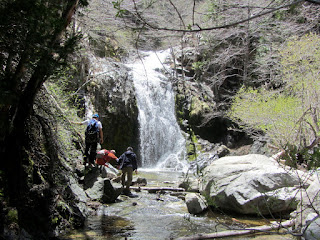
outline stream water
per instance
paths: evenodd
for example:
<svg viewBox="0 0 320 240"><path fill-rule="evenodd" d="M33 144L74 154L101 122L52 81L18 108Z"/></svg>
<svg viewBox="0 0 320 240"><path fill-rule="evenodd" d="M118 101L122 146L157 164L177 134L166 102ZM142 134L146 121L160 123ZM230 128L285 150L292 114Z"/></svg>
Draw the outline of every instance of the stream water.
<svg viewBox="0 0 320 240"><path fill-rule="evenodd" d="M204 233L210 233L233 229L241 229L266 224L265 220L226 215L221 213L208 212L202 215L195 216L189 214L184 200L172 193L153 194L143 190L140 192L136 192L137 198L130 198L121 195L116 203L108 204L99 204L97 208L88 218L84 229L75 231L62 239L93 240L121 240L125 239L138 240L164 240L175 239L179 237L187 236ZM176 187L181 177L181 173L174 171L149 171L140 171L136 177L142 177L148 179L148 187L163 186L172 187ZM291 240L296 239L289 235L256 235L252 236L230 237L223 239L228 239L247 240L251 239L260 240Z"/></svg>

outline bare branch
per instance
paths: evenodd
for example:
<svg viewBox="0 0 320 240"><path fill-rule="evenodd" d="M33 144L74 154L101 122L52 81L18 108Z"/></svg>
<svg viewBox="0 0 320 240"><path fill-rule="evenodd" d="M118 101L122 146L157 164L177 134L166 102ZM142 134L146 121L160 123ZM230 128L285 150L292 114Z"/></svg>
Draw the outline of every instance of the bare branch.
<svg viewBox="0 0 320 240"><path fill-rule="evenodd" d="M186 26L182 17L179 11L176 6L175 6L171 0L168 0L173 7L177 13L182 24L183 24L183 28L186 29Z"/></svg>
<svg viewBox="0 0 320 240"><path fill-rule="evenodd" d="M242 20L236 21L231 23L218 26L210 27L206 28L188 29L183 29L169 28L156 26L145 20L142 16L137 10L136 6L135 5L136 12L135 12L139 19L147 26L152 29L157 30L167 31L182 32L191 32L208 31L233 27L242 23L244 23L263 16L272 13L281 9L283 9L299 3L304 1L306 0L298 0L291 3L285 5L270 9L269 10L264 12L260 12L260 13L247 18Z"/></svg>
<svg viewBox="0 0 320 240"><path fill-rule="evenodd" d="M193 5L192 18L192 24L194 27L195 23L195 4L196 6L195 2L196 0L193 1Z"/></svg>

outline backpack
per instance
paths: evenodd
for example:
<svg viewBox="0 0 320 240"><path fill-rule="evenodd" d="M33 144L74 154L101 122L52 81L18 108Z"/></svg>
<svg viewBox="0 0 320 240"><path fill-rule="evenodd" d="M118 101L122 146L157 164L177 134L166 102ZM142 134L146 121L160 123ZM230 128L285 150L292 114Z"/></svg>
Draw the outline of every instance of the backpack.
<svg viewBox="0 0 320 240"><path fill-rule="evenodd" d="M96 158L104 158L111 152L109 150L103 149L101 151L100 149L97 153Z"/></svg>
<svg viewBox="0 0 320 240"><path fill-rule="evenodd" d="M85 134L85 141L89 143L93 143L98 142L99 138L99 132L98 123L95 119L91 119L86 129Z"/></svg>
<svg viewBox="0 0 320 240"><path fill-rule="evenodd" d="M105 165L105 164L107 161L107 157L110 152L109 150L103 149L99 151L98 150L96 157L96 163L99 165Z"/></svg>

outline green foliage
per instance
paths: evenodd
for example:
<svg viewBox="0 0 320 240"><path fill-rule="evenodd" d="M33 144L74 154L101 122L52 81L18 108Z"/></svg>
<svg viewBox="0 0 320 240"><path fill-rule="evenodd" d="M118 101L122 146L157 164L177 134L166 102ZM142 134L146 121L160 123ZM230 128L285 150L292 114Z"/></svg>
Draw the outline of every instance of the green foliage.
<svg viewBox="0 0 320 240"><path fill-rule="evenodd" d="M234 99L231 110L231 117L236 120L241 117L243 127L255 128L263 131L267 131L274 137L281 137L290 138L294 136L286 136L288 134L288 129L294 129L296 125L295 122L298 117L303 113L301 108L299 112L299 101L294 97L290 96L286 96L276 92L272 92L262 89L257 90L250 88L246 89L242 88Z"/></svg>
<svg viewBox="0 0 320 240"><path fill-rule="evenodd" d="M187 143L186 149L189 162L190 161L194 161L198 158L197 157L196 142L192 142L194 141L192 139L190 143Z"/></svg>
<svg viewBox="0 0 320 240"><path fill-rule="evenodd" d="M210 111L209 105L201 99L198 97L194 96L193 98L192 96L192 101L190 109L190 118L195 117L205 112Z"/></svg>
<svg viewBox="0 0 320 240"><path fill-rule="evenodd" d="M113 7L117 10L116 17L118 17L122 18L127 12L127 10L123 9L121 6L121 5L123 1L124 0L119 0L115 1L112 1Z"/></svg>
<svg viewBox="0 0 320 240"><path fill-rule="evenodd" d="M286 47L280 52L283 76L284 79L288 86L288 88L292 88L292 91L302 100L307 102L302 103L305 105L311 105L309 104L317 105L318 103L316 99L319 96L320 88L319 82L320 78L319 74L320 68L320 37L313 34L309 34L304 36L300 39L295 38L289 41Z"/></svg>
<svg viewBox="0 0 320 240"><path fill-rule="evenodd" d="M68 109L71 105L72 106L75 100L75 96L74 91L69 89L69 85L73 80L74 70L76 70L74 66L60 68L55 75L52 76L49 80L46 85L46 87L48 91L54 98L59 104L59 107L64 110L65 110L64 114L69 117L70 117L76 113L73 111L69 112Z"/></svg>
<svg viewBox="0 0 320 240"><path fill-rule="evenodd" d="M42 85L49 77L58 72L67 65L69 55L77 48L77 44L82 35L78 32L67 29L75 9L77 1L69 1L63 0L59 1L39 0L3 0L0 9L0 33L1 37L0 78L0 96L10 96L5 102L5 107L3 113L7 120L16 125L10 124L10 128L4 131L2 128L8 125L0 125L0 132L9 135L16 131L23 133L23 130L18 131L17 129L23 129L25 120L27 119L31 112L34 100ZM86 0L83 0L78 3L83 6L88 4ZM16 114L8 114L9 109ZM16 117L19 121L14 121Z"/></svg>
<svg viewBox="0 0 320 240"><path fill-rule="evenodd" d="M234 99L229 116L234 120L238 122L246 129L258 129L264 131L279 148L286 148L288 145L297 147L297 151L302 151L314 140L320 136L319 128L320 124L319 120L320 114L320 86L319 82L320 78L320 39L319 35L309 34L299 38L294 38L288 41L286 45L279 52L281 63L282 80L285 84L281 90L273 90L262 88L257 89L249 88L242 88Z"/></svg>
<svg viewBox="0 0 320 240"><path fill-rule="evenodd" d="M298 146L296 146L290 145L286 146L287 154L283 157L286 162L286 165L296 168L298 165L302 165L306 166L308 170L309 170L320 167L320 148L316 147L311 150L307 149L300 150L296 147Z"/></svg>
<svg viewBox="0 0 320 240"><path fill-rule="evenodd" d="M56 224L58 223L59 219L58 217L55 217L51 219L51 223L55 225Z"/></svg>
<svg viewBox="0 0 320 240"><path fill-rule="evenodd" d="M75 147L74 144L77 144L72 139L74 138L73 134L79 136L83 136L84 126L77 126L69 121L73 121L77 122L82 121L78 118L77 114L79 109L73 105L75 100L73 91L69 90L69 82L72 81L72 69L66 68L50 79L45 85L48 92L49 98L52 100L51 103L52 108L50 113L54 115L57 122L57 127L56 127L59 145L63 149L66 154L67 159L76 159L79 153L74 151ZM79 141L79 139L76 140Z"/></svg>
<svg viewBox="0 0 320 240"><path fill-rule="evenodd" d="M256 50L258 56L261 57L265 56L266 55L271 51L271 47L268 42L268 41L264 36L260 36L259 41L259 43Z"/></svg>
<svg viewBox="0 0 320 240"><path fill-rule="evenodd" d="M7 214L8 221L11 223L18 223L18 213L17 209L13 209L13 208L9 210Z"/></svg>
<svg viewBox="0 0 320 240"><path fill-rule="evenodd" d="M225 1L223 1L223 5L220 1L216 0L211 0L208 7L208 19L215 21L218 20L222 19L221 10L222 9L226 7L228 3Z"/></svg>
<svg viewBox="0 0 320 240"><path fill-rule="evenodd" d="M183 104L185 100L185 96L182 94L176 94L175 97L175 110L177 117L178 121L181 127L183 124L183 122L185 118L185 113L184 111Z"/></svg>
<svg viewBox="0 0 320 240"><path fill-rule="evenodd" d="M196 71L197 70L202 70L202 69L205 65L207 63L199 61L197 62L193 62L192 65L192 69Z"/></svg>
<svg viewBox="0 0 320 240"><path fill-rule="evenodd" d="M210 191L208 192L202 192L201 194L205 199L208 205L209 206L213 209L217 209L219 208L217 203L221 197L222 196L215 196L211 197L210 195ZM216 188L215 183L213 183L213 187Z"/></svg>
<svg viewBox="0 0 320 240"><path fill-rule="evenodd" d="M319 147L315 147L314 149L307 151L302 152L302 159L309 169L319 168L320 166L320 149Z"/></svg>
<svg viewBox="0 0 320 240"><path fill-rule="evenodd" d="M279 10L275 12L274 11L273 17L277 20L285 21L289 16L290 15L297 15L298 13L299 8L297 8L298 4L292 4L287 8ZM283 1L276 1L274 2L278 5L282 5L283 3Z"/></svg>

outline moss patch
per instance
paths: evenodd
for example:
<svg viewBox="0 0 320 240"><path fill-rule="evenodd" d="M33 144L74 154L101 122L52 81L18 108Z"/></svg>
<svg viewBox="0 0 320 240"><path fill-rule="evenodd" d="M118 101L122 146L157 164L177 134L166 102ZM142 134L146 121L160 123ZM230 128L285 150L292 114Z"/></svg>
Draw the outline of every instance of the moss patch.
<svg viewBox="0 0 320 240"><path fill-rule="evenodd" d="M210 110L209 106L206 102L202 101L197 97L193 96L195 97L192 97L191 105L190 110L190 118L193 118L195 116L197 117L202 114L209 111Z"/></svg>

